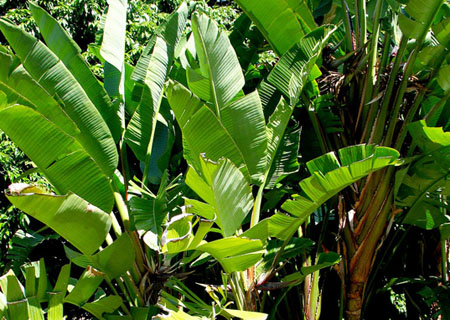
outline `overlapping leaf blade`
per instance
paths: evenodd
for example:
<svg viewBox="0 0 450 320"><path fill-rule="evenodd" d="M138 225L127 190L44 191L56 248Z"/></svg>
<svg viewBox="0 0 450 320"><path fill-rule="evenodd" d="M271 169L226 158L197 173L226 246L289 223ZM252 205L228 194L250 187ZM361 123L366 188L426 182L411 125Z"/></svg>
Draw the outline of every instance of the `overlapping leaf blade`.
<svg viewBox="0 0 450 320"><path fill-rule="evenodd" d="M186 181L187 185L193 189L199 196L213 208L217 216L215 222L219 225L225 236L232 236L240 226L252 207L253 199L250 186L240 171L228 160L221 160L217 164L201 158L202 169L198 172L190 168L187 174Z"/></svg>
<svg viewBox="0 0 450 320"><path fill-rule="evenodd" d="M64 110L80 130L80 134L75 137L80 144L82 144L91 157L97 162L101 170L110 178L117 166L118 160L118 156L115 144L110 131L99 112L75 78L57 56L41 42L25 32L2 18L0 21L0 29L3 33L11 46L21 60L25 68L36 81L48 92L52 95L56 95L61 99Z"/></svg>
<svg viewBox="0 0 450 320"><path fill-rule="evenodd" d="M430 26L433 19L439 8L444 1L442 0L430 0L425 3L419 0L410 0L405 8L406 14L399 15L399 25L404 35L410 38L418 39L420 37L425 33L423 32L428 32Z"/></svg>
<svg viewBox="0 0 450 320"><path fill-rule="evenodd" d="M294 106L297 102L304 85L306 84L317 59L321 53L323 47L327 42L335 28L331 26L322 26L309 33L293 46L282 56L277 64L268 77L268 82L281 91L284 95L290 99L290 104Z"/></svg>
<svg viewBox="0 0 450 320"><path fill-rule="evenodd" d="M248 180L258 183L267 166L266 159L267 135L259 98L256 92L238 99L223 108L222 120L197 97L187 90L183 85L171 81L167 88L167 96L182 131L184 140L185 156L190 164L197 170L201 170L200 157L203 153L208 160L217 161L223 157L229 159L241 170Z"/></svg>
<svg viewBox="0 0 450 320"><path fill-rule="evenodd" d="M401 184L399 187L396 200L398 205L409 207L403 222L409 224L418 226L425 229L433 229L449 221L449 217L444 214L448 207L440 198L450 195L450 134L447 132L443 132L442 128L427 127L425 121L421 121L410 124L408 128L412 137L424 154L408 168L407 172L402 177Z"/></svg>
<svg viewBox="0 0 450 320"><path fill-rule="evenodd" d="M77 136L80 132L74 123L59 105L57 101L36 81L28 73L21 64L14 66L18 58L0 51L0 65L4 66L0 70L0 90L6 94L8 103L13 104L17 103L31 107L40 113L69 135Z"/></svg>
<svg viewBox="0 0 450 320"><path fill-rule="evenodd" d="M89 202L107 212L111 210L114 202L112 190L108 179L97 164L81 145L73 138L62 131L42 115L28 107L16 105L0 109L0 127L36 164L60 193L64 194L70 191L75 193Z"/></svg>
<svg viewBox="0 0 450 320"><path fill-rule="evenodd" d="M218 260L226 272L243 271L256 264L261 259L263 254L265 251L262 241L238 237L232 237L228 238L225 238L207 243L196 248L198 250L210 253L214 258Z"/></svg>
<svg viewBox="0 0 450 320"><path fill-rule="evenodd" d="M150 41L143 53L131 78L141 86L142 94L140 103L132 117L126 131L125 140L139 160L148 162L152 149L152 145L155 137L156 123L163 95L163 88L164 84L167 79L174 57L176 47L186 24L188 12L187 4L183 3L177 11L169 17L166 23L155 38Z"/></svg>
<svg viewBox="0 0 450 320"><path fill-rule="evenodd" d="M204 92L209 92L209 101L213 103L215 112L217 117L221 119L221 109L237 95L244 85L245 80L235 52L226 34L218 28L214 21L203 14L194 13L192 20L192 25L199 65L199 69L188 74L188 78L197 72L199 78L193 80L202 82L200 88L204 88ZM196 93L196 87L189 86Z"/></svg>
<svg viewBox="0 0 450 320"><path fill-rule="evenodd" d="M284 99L281 99L270 118L267 127L269 141L268 146L268 163L267 182L266 187L271 188L278 178L286 174L292 173L298 170L297 155L298 157L299 139L300 135L298 130L285 134L286 129L293 111L293 106L288 104Z"/></svg>
<svg viewBox="0 0 450 320"><path fill-rule="evenodd" d="M278 55L282 55L286 52L307 33L315 29L316 26L312 15L305 1L280 0L276 1L270 0L264 0L256 2L251 0L236 0L237 3L256 25Z"/></svg>
<svg viewBox="0 0 450 320"><path fill-rule="evenodd" d="M102 85L98 81L81 55L81 50L54 18L53 18L42 8L31 2L30 9L44 39L50 50L60 59L75 78L99 112L108 126L116 142L119 139L122 131L120 121L116 111L113 107L111 101Z"/></svg>
<svg viewBox="0 0 450 320"><path fill-rule="evenodd" d="M303 194L294 196L293 200L288 200L282 205L282 209L288 212L291 215L286 215L281 213L277 213L271 217L262 221L244 233L243 235L253 239L263 239L267 237L274 236L283 239L289 238L305 220L311 214L326 201L340 191L370 173L389 165L395 165L399 163L399 153L394 149L386 147L360 145L344 148L339 150L341 164L334 153L326 154L307 163L308 168L312 175L299 183Z"/></svg>

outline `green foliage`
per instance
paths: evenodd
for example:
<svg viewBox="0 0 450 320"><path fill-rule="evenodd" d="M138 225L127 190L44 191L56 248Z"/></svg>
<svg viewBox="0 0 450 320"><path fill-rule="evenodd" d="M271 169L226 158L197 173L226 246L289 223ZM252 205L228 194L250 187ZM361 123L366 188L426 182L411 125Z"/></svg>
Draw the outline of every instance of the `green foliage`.
<svg viewBox="0 0 450 320"><path fill-rule="evenodd" d="M44 319L45 314L47 319L54 320L63 318L63 303L69 303L82 308L88 311L101 320L105 312L112 312L120 306L121 300L119 296L115 295L107 295L98 287L104 280L104 276L97 273L92 269L86 269L78 280L70 278L70 265L66 265L62 267L55 285L53 286L49 283L45 265L43 260L23 266L23 271L25 279L25 285L22 285L14 272L10 271L0 278L0 317L7 319ZM95 293L94 301L88 302L94 294ZM42 303L48 304L48 308L43 308Z"/></svg>
<svg viewBox="0 0 450 320"><path fill-rule="evenodd" d="M25 155L3 132L0 132L0 175L2 178L0 185L1 189L5 190L10 183L14 182L31 183L49 188L50 186L44 177L37 172L33 167L32 163ZM3 193L1 193L0 204L0 250L1 254L0 261L0 270L4 270L5 266L11 259L7 257L9 247L12 243L12 239L17 230L26 230L29 223L28 217L22 212L11 206L7 201ZM28 170L27 174L22 173Z"/></svg>
<svg viewBox="0 0 450 320"><path fill-rule="evenodd" d="M0 28L9 45L0 50L0 127L25 153L48 180L52 191L27 183L12 183L7 194L10 201L62 237L68 260L85 270L77 282L70 279L70 267L64 265L48 298L48 310L39 306L48 289L35 291L36 268L26 273L25 291L11 271L1 279L0 312L11 318L41 317L62 318L64 301L84 309L98 318L144 319L163 311L157 318L185 319L216 318L265 319L288 315L316 319L330 310L321 310L322 295L336 294L321 289L332 266L341 280L338 317L360 320L366 302L386 280L376 283L369 278L373 267L376 273L385 266L387 250L376 265L375 260L385 240L404 223L441 230L442 283L448 282L447 216L448 134L432 125L448 125L447 26L450 12L441 0L432 1L422 10L420 1L412 0L406 5L381 1L327 2L309 1L237 1L237 5L210 8L205 1L140 1L110 0L107 11L100 2L88 2L84 8L90 11L87 42L78 43L76 25L86 17L68 14L68 10L79 10L80 1L48 3L61 17L62 25L36 3L28 5L35 25L18 26L10 19L0 19ZM18 233L18 244L38 244L45 236ZM431 302L440 301L442 292L431 293L424 288L423 296ZM190 285L196 282L205 283L206 291ZM403 296L409 313L409 296Z"/></svg>

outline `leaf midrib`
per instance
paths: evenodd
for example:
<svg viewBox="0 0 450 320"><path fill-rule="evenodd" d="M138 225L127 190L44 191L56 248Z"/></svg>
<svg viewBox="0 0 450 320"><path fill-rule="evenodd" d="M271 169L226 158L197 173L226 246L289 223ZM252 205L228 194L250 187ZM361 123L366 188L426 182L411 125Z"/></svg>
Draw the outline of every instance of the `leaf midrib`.
<svg viewBox="0 0 450 320"><path fill-rule="evenodd" d="M211 64L208 52L206 48L205 42L201 32L200 33L198 18L196 20L196 27L200 40L203 52L205 55L206 60L208 68L210 87L214 102L216 108L217 116L220 120L220 108L217 98L216 88L215 87L212 75L211 66ZM221 33L220 29L217 35L220 37ZM211 22L209 20L208 23L208 28Z"/></svg>

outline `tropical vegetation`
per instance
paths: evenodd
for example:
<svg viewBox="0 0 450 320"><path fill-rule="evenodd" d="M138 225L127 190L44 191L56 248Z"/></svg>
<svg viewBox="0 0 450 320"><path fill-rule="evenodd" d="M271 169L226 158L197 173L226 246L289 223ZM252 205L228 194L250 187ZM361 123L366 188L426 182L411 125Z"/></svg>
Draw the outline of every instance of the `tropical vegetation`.
<svg viewBox="0 0 450 320"><path fill-rule="evenodd" d="M161 1L156 4L109 0L107 12L102 13L101 1L86 1L95 21L92 30L52 17L53 8L29 1L28 9L35 24L20 25L11 13L0 20L0 30L6 41L0 48L0 128L8 145L17 145L29 171L13 176L5 195L15 208L26 213L37 227L17 224L8 234L8 256L15 261L0 279L0 319L61 319L76 308L99 319L300 319L449 318L449 250L450 226L447 201L450 163L449 103L450 87L450 3L443 0L393 0L315 1L236 0L232 5L212 8L205 1ZM63 248L58 263L28 257L33 248L51 240ZM54 8L65 14L63 2ZM129 21L142 18L139 26Z"/></svg>

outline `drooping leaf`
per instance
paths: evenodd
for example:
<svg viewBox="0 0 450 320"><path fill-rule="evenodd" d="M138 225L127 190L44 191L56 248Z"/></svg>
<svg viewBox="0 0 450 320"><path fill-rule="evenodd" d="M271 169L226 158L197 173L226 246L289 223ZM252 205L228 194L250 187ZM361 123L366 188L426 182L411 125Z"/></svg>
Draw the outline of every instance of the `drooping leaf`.
<svg viewBox="0 0 450 320"><path fill-rule="evenodd" d="M301 268L299 272L285 276L282 280L283 282L287 282L291 285L296 285L300 283L304 280L307 275L324 268L329 267L336 264L340 261L340 255L334 252L329 252L327 253L320 253L317 260L316 264L312 266L305 266Z"/></svg>
<svg viewBox="0 0 450 320"><path fill-rule="evenodd" d="M92 302L89 302L83 305L83 309L89 312L97 318L102 319L103 314L108 313L113 313L117 309L118 309L123 302L121 297L117 295L109 295L100 298Z"/></svg>
<svg viewBox="0 0 450 320"><path fill-rule="evenodd" d="M8 199L17 207L38 220L50 227L77 248L84 254L89 255L97 251L100 246L104 241L111 225L111 220L109 215L74 194L70 194L63 196L52 195L39 188L21 184L12 184L9 189Z"/></svg>
<svg viewBox="0 0 450 320"><path fill-rule="evenodd" d="M263 261L257 268L257 274L263 273L269 270L272 266L273 261L275 257L280 251L281 248L284 247L279 261L286 261L291 258L307 253L312 249L315 243L311 240L307 238L292 238L287 244L283 246L283 241L277 239L273 239L269 240L266 248L267 252L264 256Z"/></svg>
<svg viewBox="0 0 450 320"><path fill-rule="evenodd" d="M326 154L308 162L307 165L308 169L312 175L299 183L302 190L302 195L294 195L293 200L288 200L282 205L282 209L288 212L289 215L278 212L269 218L263 220L252 228L243 233L243 235L252 239L263 239L272 236L282 239L288 239L309 216L326 201L343 189L370 173L387 166L399 164L399 152L392 148L369 145L357 145L344 148L339 150L340 163L336 156L333 152Z"/></svg>

